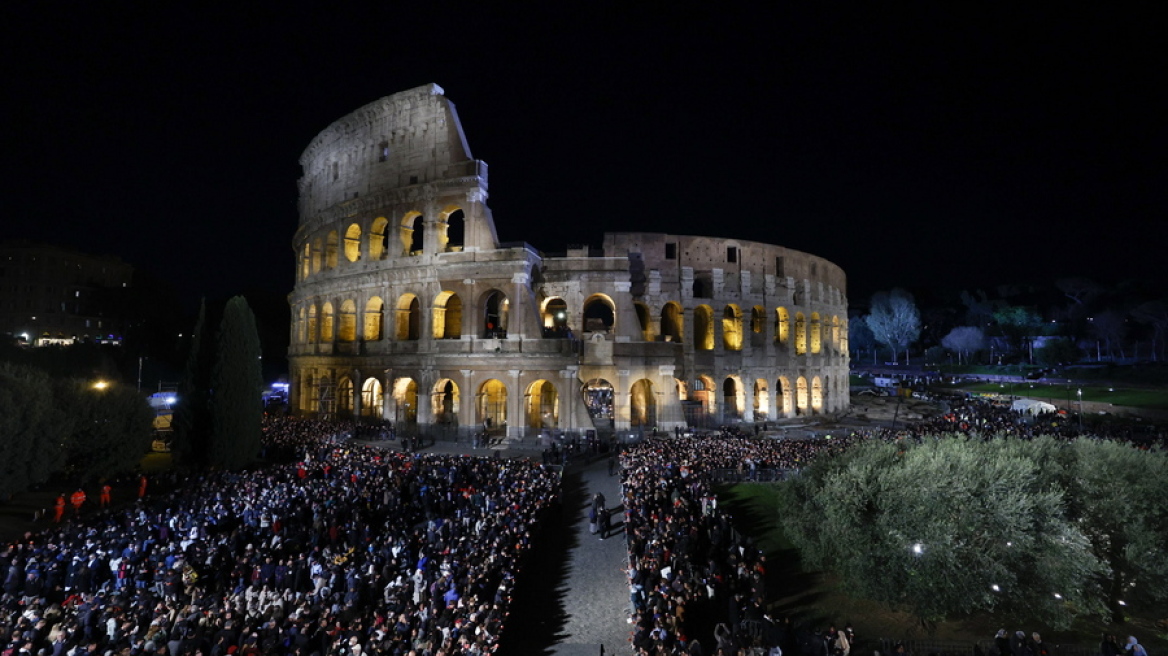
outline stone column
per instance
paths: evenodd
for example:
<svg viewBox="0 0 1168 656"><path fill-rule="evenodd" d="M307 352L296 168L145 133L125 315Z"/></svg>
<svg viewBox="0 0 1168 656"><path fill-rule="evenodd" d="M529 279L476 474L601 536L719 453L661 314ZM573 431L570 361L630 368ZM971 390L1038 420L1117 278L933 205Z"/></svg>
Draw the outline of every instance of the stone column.
<svg viewBox="0 0 1168 656"><path fill-rule="evenodd" d="M388 368L383 371L382 377L383 381L383 397L382 418L388 421L394 421L397 417L397 400L394 394L394 389L393 385L394 381L392 368Z"/></svg>
<svg viewBox="0 0 1168 656"><path fill-rule="evenodd" d="M513 369L508 371L509 376L508 387L507 414L506 422L507 426L506 437L522 438L524 429L523 422L522 404L525 391L520 386L520 378L522 370Z"/></svg>
<svg viewBox="0 0 1168 656"><path fill-rule="evenodd" d="M560 385L557 387L563 410L563 416L561 422L561 430L581 433L592 428L591 421L582 401L578 371L575 366L569 366L559 372Z"/></svg>
<svg viewBox="0 0 1168 656"><path fill-rule="evenodd" d="M363 398L362 400L363 382L360 370L354 367L350 372L350 376L353 383L353 414L354 418L359 418L362 414Z"/></svg>
<svg viewBox="0 0 1168 656"><path fill-rule="evenodd" d="M630 387L630 371L626 369L617 370L617 380L614 386L613 399L614 411L614 430L621 431L626 431L631 428Z"/></svg>
<svg viewBox="0 0 1168 656"><path fill-rule="evenodd" d="M476 411L475 402L477 398L476 392L473 388L473 379L472 381L473 370L462 369L460 373L462 377L462 381L460 387L459 424L461 429L469 430L473 432L478 430L476 423L475 413Z"/></svg>

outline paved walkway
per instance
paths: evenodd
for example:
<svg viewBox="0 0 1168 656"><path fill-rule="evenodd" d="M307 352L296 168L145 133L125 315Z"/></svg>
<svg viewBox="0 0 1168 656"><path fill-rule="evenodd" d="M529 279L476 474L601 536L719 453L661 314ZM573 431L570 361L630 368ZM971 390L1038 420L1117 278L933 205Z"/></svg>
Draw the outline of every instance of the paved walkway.
<svg viewBox="0 0 1168 656"><path fill-rule="evenodd" d="M627 557L619 481L619 476L608 476L607 459L602 459L585 467L581 473L585 499L578 507L564 508L566 526L577 533L576 545L567 555L570 562L564 608L567 618L562 630L564 636L553 648L552 653L558 656L597 656L603 644L606 654L629 654L628 642L630 627L627 623L629 599L624 569ZM602 542L597 536L589 534L589 513L592 495L601 492L612 515L613 535Z"/></svg>

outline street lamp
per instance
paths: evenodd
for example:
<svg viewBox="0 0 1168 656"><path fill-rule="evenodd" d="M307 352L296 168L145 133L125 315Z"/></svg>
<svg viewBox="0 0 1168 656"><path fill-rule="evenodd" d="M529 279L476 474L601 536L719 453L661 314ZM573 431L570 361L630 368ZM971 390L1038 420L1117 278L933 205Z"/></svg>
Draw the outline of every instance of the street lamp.
<svg viewBox="0 0 1168 656"><path fill-rule="evenodd" d="M99 390L104 390L108 388L110 384L106 381L102 380L99 380L94 383L93 388Z"/></svg>
<svg viewBox="0 0 1168 656"><path fill-rule="evenodd" d="M1080 435L1083 431L1083 416L1082 393L1082 389L1078 388L1077 392L1078 396L1079 408L1079 429Z"/></svg>

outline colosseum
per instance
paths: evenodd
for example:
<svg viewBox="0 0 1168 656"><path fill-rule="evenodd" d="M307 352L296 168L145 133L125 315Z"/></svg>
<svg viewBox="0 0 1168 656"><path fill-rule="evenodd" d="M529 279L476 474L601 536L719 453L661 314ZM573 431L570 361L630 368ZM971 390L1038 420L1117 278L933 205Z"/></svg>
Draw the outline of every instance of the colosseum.
<svg viewBox="0 0 1168 656"><path fill-rule="evenodd" d="M845 410L848 404L846 275L838 266L822 258L780 246L733 239L637 232L605 233L601 248L571 247L553 255L522 242L500 243L488 201L488 167L472 156L455 108L439 86L431 84L381 98L338 120L314 138L301 157L300 224L294 239L297 274L291 303L290 392L294 411L309 416L351 416L391 422L401 431L450 436L484 431L513 440L533 435L619 432L739 423L768 424Z"/></svg>

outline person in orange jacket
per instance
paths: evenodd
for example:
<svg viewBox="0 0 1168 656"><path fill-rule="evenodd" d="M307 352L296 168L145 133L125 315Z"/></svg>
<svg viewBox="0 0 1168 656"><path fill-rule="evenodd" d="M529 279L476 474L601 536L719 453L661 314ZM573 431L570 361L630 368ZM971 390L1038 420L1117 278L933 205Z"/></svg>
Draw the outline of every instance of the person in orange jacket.
<svg viewBox="0 0 1168 656"><path fill-rule="evenodd" d="M139 482L138 497L140 499L144 498L146 492L147 486L147 479L144 475L140 475Z"/></svg>
<svg viewBox="0 0 1168 656"><path fill-rule="evenodd" d="M79 515L81 507L86 501L87 497L84 491L79 487L72 495L70 500L74 510L74 514Z"/></svg>
<svg viewBox="0 0 1168 656"><path fill-rule="evenodd" d="M104 508L110 505L111 501L111 486L107 483L101 487L99 501L100 508Z"/></svg>
<svg viewBox="0 0 1168 656"><path fill-rule="evenodd" d="M57 497L54 507L54 523L58 523L62 520L66 505L65 495L63 493Z"/></svg>

